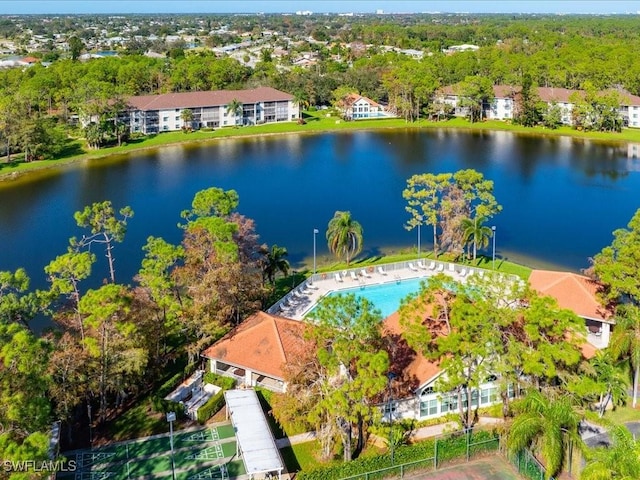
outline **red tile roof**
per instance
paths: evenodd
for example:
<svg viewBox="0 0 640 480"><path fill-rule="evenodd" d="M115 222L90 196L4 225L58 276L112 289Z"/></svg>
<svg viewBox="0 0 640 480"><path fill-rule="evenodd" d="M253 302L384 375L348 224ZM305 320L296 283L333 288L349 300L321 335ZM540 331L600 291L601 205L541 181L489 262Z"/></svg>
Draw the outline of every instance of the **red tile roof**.
<svg viewBox="0 0 640 480"><path fill-rule="evenodd" d="M226 90L195 92L170 93L158 95L148 95L128 97L129 104L136 109L144 111L183 108L192 108L212 106L223 106L228 104L235 99L242 103L251 104L266 101L286 101L293 100L293 96L287 93L268 87L259 87L259 88L248 90Z"/></svg>
<svg viewBox="0 0 640 480"><path fill-rule="evenodd" d="M344 102L347 107L351 106L359 100L362 99L364 100L372 106L379 107L380 105L376 102L372 100L367 97L354 93L350 93L345 97Z"/></svg>
<svg viewBox="0 0 640 480"><path fill-rule="evenodd" d="M418 382L418 386L422 385L431 380L442 371L439 366L439 362L427 360L421 353L411 350L414 354L409 364L401 366L403 374L409 378L414 377ZM385 319L383 323L383 336L389 337L395 341L402 335L404 329L400 324L400 316L397 311ZM391 358L392 363L397 359Z"/></svg>
<svg viewBox="0 0 640 480"><path fill-rule="evenodd" d="M573 103L570 99L571 95L579 91L578 90L574 90L562 88L544 87L538 87L538 95L542 101L549 103L551 102L564 103Z"/></svg>
<svg viewBox="0 0 640 480"><path fill-rule="evenodd" d="M572 273L541 270L533 270L529 278L530 283L532 288L542 294L551 296L557 300L560 307L569 309L584 318L610 322L611 313L600 304L596 294L600 286L597 282L585 276Z"/></svg>
<svg viewBox="0 0 640 480"><path fill-rule="evenodd" d="M306 323L272 315L261 311L252 315L224 337L202 353L204 357L214 359L283 380L283 367L294 358L301 355L305 348L304 331L307 327Z"/></svg>

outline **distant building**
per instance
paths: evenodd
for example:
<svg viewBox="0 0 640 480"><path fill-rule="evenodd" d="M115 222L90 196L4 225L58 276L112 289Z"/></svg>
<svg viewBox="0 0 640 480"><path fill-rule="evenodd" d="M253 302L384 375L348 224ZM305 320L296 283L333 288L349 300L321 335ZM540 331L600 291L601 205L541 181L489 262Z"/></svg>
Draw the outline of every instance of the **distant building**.
<svg viewBox="0 0 640 480"><path fill-rule="evenodd" d="M171 93L159 95L132 96L127 100L130 106L129 115L130 131L151 134L168 131L176 131L188 126L195 130L204 127L217 128L227 126L252 125L296 120L299 116L299 108L290 94L268 87L262 87L250 90L228 90L197 92ZM236 116L234 112L228 111L227 107L234 99L242 103L242 113ZM186 125L182 116L182 111L191 110L193 117L190 125Z"/></svg>
<svg viewBox="0 0 640 480"><path fill-rule="evenodd" d="M451 46L448 48L443 50L443 52L449 54L466 51L475 51L479 50L480 47L475 45L469 44L463 44L461 45L455 45Z"/></svg>
<svg viewBox="0 0 640 480"><path fill-rule="evenodd" d="M380 104L364 96L354 93L348 95L337 105L340 109L344 118L352 120L377 118L394 117L394 115L390 113Z"/></svg>
<svg viewBox="0 0 640 480"><path fill-rule="evenodd" d="M496 85L493 87L494 97L483 104L483 118L497 120L508 120L513 119L518 105L518 98L521 90L520 86ZM537 87L536 92L540 100L550 106L554 105L560 108L561 116L561 122L566 125L573 125L573 119L572 114L574 105L570 98L574 95L582 93L582 91L562 88L546 87ZM629 127L640 128L640 97L632 94L625 90L616 89L622 99L618 110L625 126ZM467 116L469 112L467 108L461 105L461 96L456 85L441 87L435 95L435 100L448 105L452 107L454 116Z"/></svg>

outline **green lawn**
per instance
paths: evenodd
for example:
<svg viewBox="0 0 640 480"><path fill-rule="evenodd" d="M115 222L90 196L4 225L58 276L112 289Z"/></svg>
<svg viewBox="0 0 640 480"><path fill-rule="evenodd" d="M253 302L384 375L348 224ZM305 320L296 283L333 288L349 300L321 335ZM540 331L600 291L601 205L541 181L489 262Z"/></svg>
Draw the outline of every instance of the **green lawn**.
<svg viewBox="0 0 640 480"><path fill-rule="evenodd" d="M627 422L640 421L640 408L633 409L632 407L628 406L624 407L619 407L614 411L610 410L605 413L604 419L612 422L616 424L623 424ZM631 398L629 398L629 406L631 401Z"/></svg>
<svg viewBox="0 0 640 480"><path fill-rule="evenodd" d="M348 265L344 262L335 261L332 257L324 257L317 262L317 270L319 273L326 272L338 271L350 268L356 268L372 266L380 264L399 262L419 259L416 251L391 252L383 252L382 254L373 256L362 256L357 258ZM532 269L528 267L501 259L496 259L495 266L495 270L502 273L513 274L518 276L524 279L528 279ZM489 270L492 270L492 259L484 256L478 256L477 260L472 260L466 261L458 260L457 263L469 265ZM312 266L307 258L301 268L305 273L309 274ZM433 259L433 252L421 252L420 259ZM453 259L445 255L440 255L438 259L444 261L453 261ZM289 278L289 282L293 281Z"/></svg>
<svg viewBox="0 0 640 480"><path fill-rule="evenodd" d="M280 450L288 471L293 472L301 470L307 471L334 463L340 463L340 460L333 460L329 462L321 462L318 457L321 447L318 441L312 441L293 445Z"/></svg>

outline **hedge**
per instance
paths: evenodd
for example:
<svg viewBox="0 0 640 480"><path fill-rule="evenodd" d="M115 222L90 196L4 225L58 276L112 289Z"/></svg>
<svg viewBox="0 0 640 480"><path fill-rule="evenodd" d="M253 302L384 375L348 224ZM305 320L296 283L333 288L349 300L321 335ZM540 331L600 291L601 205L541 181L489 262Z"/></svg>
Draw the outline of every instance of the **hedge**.
<svg viewBox="0 0 640 480"><path fill-rule="evenodd" d="M224 392L226 390L221 390L209 399L205 404L198 408L197 415L197 421L202 424L203 424L223 407L225 403Z"/></svg>
<svg viewBox="0 0 640 480"><path fill-rule="evenodd" d="M297 476L297 480L337 480L383 469L388 469L391 465L390 454L359 458L347 463L329 466L308 471L300 471ZM429 439L410 446L399 446L394 453L394 465L424 461L433 459L435 451L435 439ZM465 456L467 449L467 439L465 433L459 433L443 439L438 438L438 463ZM498 446L497 436L493 432L479 431L471 434L470 442L475 443L495 439L495 442L488 442L481 445L470 445L470 453L476 453L481 451L496 450Z"/></svg>
<svg viewBox="0 0 640 480"><path fill-rule="evenodd" d="M210 372L206 372L203 377L203 382L218 386L222 389L218 393L213 396L202 406L198 408L197 417L197 421L202 424L218 412L225 405L224 391L234 388L236 383L236 380L230 377L223 376Z"/></svg>
<svg viewBox="0 0 640 480"><path fill-rule="evenodd" d="M222 390L228 390L234 388L236 381L234 378L224 376L216 374L212 372L206 372L203 377L204 384L206 383L218 386L222 388Z"/></svg>

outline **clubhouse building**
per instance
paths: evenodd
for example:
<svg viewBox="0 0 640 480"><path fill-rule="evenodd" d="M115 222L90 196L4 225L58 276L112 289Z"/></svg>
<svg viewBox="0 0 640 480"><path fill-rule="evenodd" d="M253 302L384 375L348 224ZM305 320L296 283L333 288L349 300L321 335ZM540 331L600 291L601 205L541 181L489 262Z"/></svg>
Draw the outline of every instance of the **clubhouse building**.
<svg viewBox="0 0 640 480"><path fill-rule="evenodd" d="M202 353L209 371L235 378L239 384L248 387L263 387L276 392L286 392L286 366L301 357L310 347L305 338L305 330L312 327L299 316L291 314L278 305L267 312L256 312L221 339ZM428 359L411 348L403 337L403 328L399 320L399 313L395 312L382 321L382 334L390 359L392 372L400 372L393 401L382 405L385 417L424 420L458 412L458 393L443 394L436 389L437 380L447 372L440 367L440 362ZM534 270L529 279L532 288L541 294L555 298L560 307L568 309L584 319L582 354L584 358L592 358L598 349L608 346L614 322L611 312L600 306L597 296L599 285L588 277L568 272ZM290 294L288 302L300 302L304 308L311 308L317 300L344 282L315 275L312 289L309 281ZM471 390L469 399L464 392L461 400L464 408L483 408L502 402L497 377L491 376L486 382ZM406 266L401 261L392 272L397 277L409 278L426 276L437 273L426 266L416 272L416 267L409 262ZM357 280L345 284L345 288L355 284L361 287L391 280L372 272L353 270ZM482 269L474 269L469 273L447 267L442 270L463 281L471 275L483 275ZM512 398L515 394L512 388L505 393Z"/></svg>

